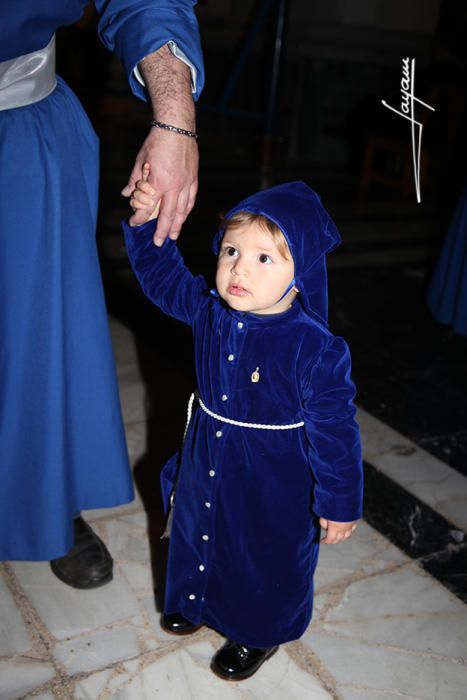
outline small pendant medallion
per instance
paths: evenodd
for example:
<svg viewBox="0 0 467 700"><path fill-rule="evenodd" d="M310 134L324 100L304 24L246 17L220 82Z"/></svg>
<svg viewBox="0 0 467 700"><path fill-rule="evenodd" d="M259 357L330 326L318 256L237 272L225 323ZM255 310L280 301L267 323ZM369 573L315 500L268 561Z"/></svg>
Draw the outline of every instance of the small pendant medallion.
<svg viewBox="0 0 467 700"><path fill-rule="evenodd" d="M256 383L258 383L260 380L259 367L257 367L255 371L251 374L251 382Z"/></svg>

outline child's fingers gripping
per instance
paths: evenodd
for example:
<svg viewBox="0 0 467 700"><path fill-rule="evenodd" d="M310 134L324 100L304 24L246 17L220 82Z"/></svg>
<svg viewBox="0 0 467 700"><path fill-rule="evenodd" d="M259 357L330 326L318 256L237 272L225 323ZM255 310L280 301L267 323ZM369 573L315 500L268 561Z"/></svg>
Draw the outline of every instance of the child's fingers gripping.
<svg viewBox="0 0 467 700"><path fill-rule="evenodd" d="M138 199L134 197L133 196L130 200L130 207L134 210L132 211L142 210L146 210L148 209L148 205Z"/></svg>
<svg viewBox="0 0 467 700"><path fill-rule="evenodd" d="M151 195L144 192L137 188L132 195L132 201L136 201L142 204L146 207L154 207L155 203L154 199Z"/></svg>
<svg viewBox="0 0 467 700"><path fill-rule="evenodd" d="M146 182L148 180L150 172L150 164L147 162L146 161L143 165L142 172L142 180Z"/></svg>
<svg viewBox="0 0 467 700"><path fill-rule="evenodd" d="M148 208L146 207L148 206L141 202L137 199L131 196L129 204L133 211L135 211Z"/></svg>
<svg viewBox="0 0 467 700"><path fill-rule="evenodd" d="M357 527L357 523L353 522L344 523L329 521L327 521L326 534L320 541L324 544L338 544L351 536Z"/></svg>
<svg viewBox="0 0 467 700"><path fill-rule="evenodd" d="M154 197L155 195L155 191L150 184L146 181L142 179L141 179L136 183L136 187L134 191L135 192L142 192L150 196Z"/></svg>

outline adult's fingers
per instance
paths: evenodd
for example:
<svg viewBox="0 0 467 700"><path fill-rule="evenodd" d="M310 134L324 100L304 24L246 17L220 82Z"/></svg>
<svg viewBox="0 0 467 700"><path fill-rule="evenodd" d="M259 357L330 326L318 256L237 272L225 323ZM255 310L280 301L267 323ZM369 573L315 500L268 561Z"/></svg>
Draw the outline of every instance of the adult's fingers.
<svg viewBox="0 0 467 700"><path fill-rule="evenodd" d="M136 186L137 182L142 176L142 158L138 155L135 161L135 163L129 177L127 185L121 190L122 196L127 197L131 196Z"/></svg>
<svg viewBox="0 0 467 700"><path fill-rule="evenodd" d="M157 228L153 238L154 244L157 246L161 246L170 232L176 215L178 199L178 193L174 190L163 195L161 200Z"/></svg>
<svg viewBox="0 0 467 700"><path fill-rule="evenodd" d="M189 190L189 194L187 208L187 215L190 213L193 208L195 203L198 190L198 179L196 179L191 185Z"/></svg>
<svg viewBox="0 0 467 700"><path fill-rule="evenodd" d="M189 192L188 188L181 192L178 198L176 213L169 233L169 237L173 240L177 239L180 233L182 227L187 217L189 212L188 205L189 196Z"/></svg>

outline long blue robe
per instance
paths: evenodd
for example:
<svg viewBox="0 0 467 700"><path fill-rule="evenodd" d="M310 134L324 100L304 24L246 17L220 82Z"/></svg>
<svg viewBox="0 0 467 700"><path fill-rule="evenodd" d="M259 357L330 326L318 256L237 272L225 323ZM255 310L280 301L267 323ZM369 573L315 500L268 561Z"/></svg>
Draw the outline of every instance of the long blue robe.
<svg viewBox="0 0 467 700"><path fill-rule="evenodd" d="M456 334L467 336L467 187L463 192L452 219L431 281L427 293L427 303L432 313L440 323L451 326Z"/></svg>
<svg viewBox="0 0 467 700"><path fill-rule="evenodd" d="M0 112L0 559L46 560L64 555L73 545L72 517L81 510L112 506L132 500L133 493L95 241L98 176L98 141L80 103L61 79L50 96L32 105ZM198 70L197 93L202 88L203 70L198 31L191 0L166 1L150 0L95 0L100 15L99 32L105 45L119 54L125 66L133 92L144 99L144 90L132 73L139 60L173 40ZM87 0L0 1L0 62L46 47L57 28L80 18Z"/></svg>
<svg viewBox="0 0 467 700"><path fill-rule="evenodd" d="M281 425L304 421L305 427L283 430L267 430L236 426L214 419L198 408L191 419L181 456L175 455L162 470L162 484L165 503L176 482L177 467L180 462L170 540L165 612L179 612L194 623L206 623L234 641L256 647L269 647L301 637L311 619L313 599L313 576L319 551L319 516L337 521L352 521L360 518L362 502L362 470L359 432L354 417L354 386L350 377L350 354L344 339L333 336L326 324L327 300L324 255L338 241L338 235L315 194L301 182L269 189L241 203L235 210L246 210L268 215L285 233L295 262L295 281L301 296L284 314L273 316L236 312L210 293L203 277L194 277L187 269L173 240L158 248L152 244L153 222L136 228L124 226L130 261L146 295L165 312L192 327L195 341L195 361L199 395L206 406L216 414L242 422ZM251 375L258 368L260 380L253 383Z"/></svg>

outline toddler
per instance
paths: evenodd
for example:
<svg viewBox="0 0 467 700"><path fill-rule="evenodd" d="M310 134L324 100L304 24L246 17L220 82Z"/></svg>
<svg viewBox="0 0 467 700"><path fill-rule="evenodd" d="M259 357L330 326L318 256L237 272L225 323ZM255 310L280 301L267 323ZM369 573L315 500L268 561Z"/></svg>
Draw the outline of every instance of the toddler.
<svg viewBox="0 0 467 700"><path fill-rule="evenodd" d="M193 276L185 266L175 241L168 239L160 248L153 245L154 220L133 228L123 224L131 265L146 295L166 313L190 325L194 335L198 396L187 430L182 451L167 462L161 476L165 508L176 490L172 516L165 607L160 623L174 634L189 634L205 623L220 632L228 640L213 658L211 668L220 677L237 681L251 676L283 643L299 638L312 620L313 577L317 562L321 528L326 531L321 543L336 544L350 537L362 512L362 470L359 431L355 421L354 386L350 377L350 355L345 340L330 333L327 322L327 289L325 255L340 242L339 234L316 193L301 181L276 186L244 199L226 215L213 241L217 260L216 289L210 291L203 276ZM143 209L154 204L146 170L130 201L134 209Z"/></svg>

